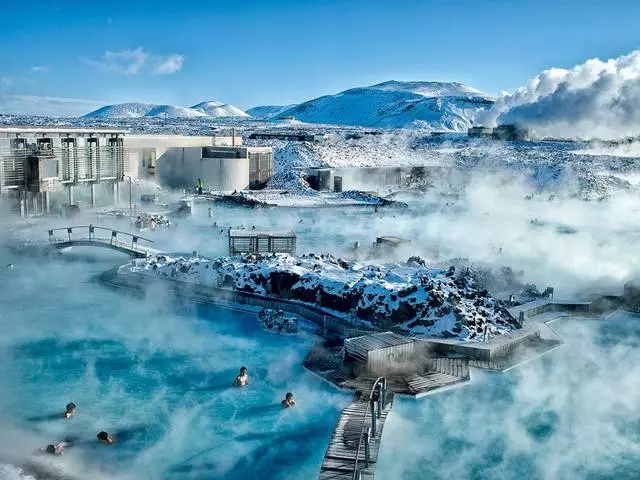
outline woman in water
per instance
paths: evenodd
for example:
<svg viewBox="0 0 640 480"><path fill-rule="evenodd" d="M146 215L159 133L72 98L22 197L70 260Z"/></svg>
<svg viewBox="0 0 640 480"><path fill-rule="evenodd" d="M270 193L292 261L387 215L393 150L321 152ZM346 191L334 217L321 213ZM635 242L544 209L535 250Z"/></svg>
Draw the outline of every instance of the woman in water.
<svg viewBox="0 0 640 480"><path fill-rule="evenodd" d="M285 398L281 403L281 404L284 408L288 408L292 407L296 405L296 403L291 392L287 392Z"/></svg>
<svg viewBox="0 0 640 480"><path fill-rule="evenodd" d="M75 403L72 402L66 405L66 409L64 413L64 417L69 420L74 414L77 407L76 407Z"/></svg>
<svg viewBox="0 0 640 480"><path fill-rule="evenodd" d="M244 367L241 367L239 375L237 375L234 381L233 385L236 386L246 386L248 385L248 381L247 368L243 366Z"/></svg>
<svg viewBox="0 0 640 480"><path fill-rule="evenodd" d="M103 431L102 431L97 434L97 439L98 439L100 443L111 444L113 443L113 439L107 432Z"/></svg>

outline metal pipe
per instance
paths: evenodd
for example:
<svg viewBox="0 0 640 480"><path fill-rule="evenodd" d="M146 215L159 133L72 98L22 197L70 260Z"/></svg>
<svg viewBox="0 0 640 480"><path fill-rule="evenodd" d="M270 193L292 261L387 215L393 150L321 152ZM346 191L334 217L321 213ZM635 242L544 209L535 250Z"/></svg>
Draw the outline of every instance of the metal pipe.
<svg viewBox="0 0 640 480"><path fill-rule="evenodd" d="M372 433L372 437L376 438L376 428L377 424L376 413L376 405L375 401L371 398L370 402L372 426L371 427Z"/></svg>
<svg viewBox="0 0 640 480"><path fill-rule="evenodd" d="M369 436L369 432L366 432L365 435L364 439L365 443L365 468L369 468L370 458L370 447Z"/></svg>
<svg viewBox="0 0 640 480"><path fill-rule="evenodd" d="M128 175L126 176L129 180L129 208L130 218L133 218L132 199L132 177Z"/></svg>

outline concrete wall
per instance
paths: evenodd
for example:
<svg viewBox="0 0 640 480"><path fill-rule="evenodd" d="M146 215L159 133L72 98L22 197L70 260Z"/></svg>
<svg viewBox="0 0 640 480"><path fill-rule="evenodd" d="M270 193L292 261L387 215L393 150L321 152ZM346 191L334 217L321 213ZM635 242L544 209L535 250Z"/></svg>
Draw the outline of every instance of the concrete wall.
<svg viewBox="0 0 640 480"><path fill-rule="evenodd" d="M162 184L172 188L180 188L193 189L198 178L202 179L206 188L216 190L227 191L247 189L249 185L249 158L202 158L202 147L187 147L185 148L168 148L163 155L156 163L156 173L158 181Z"/></svg>
<svg viewBox="0 0 640 480"><path fill-rule="evenodd" d="M378 375L383 375L389 372L398 371L403 371L414 359L414 342L404 344L386 347L369 351L367 357L367 368L368 372Z"/></svg>
<svg viewBox="0 0 640 480"><path fill-rule="evenodd" d="M200 147L212 145L212 137L208 136L157 135L128 135L124 137L124 147L129 150L129 168L127 174L135 178L141 178L154 177L149 172L147 163L143 167L143 149L155 149L156 153L156 168L159 163L162 162L165 154L169 148L178 147Z"/></svg>

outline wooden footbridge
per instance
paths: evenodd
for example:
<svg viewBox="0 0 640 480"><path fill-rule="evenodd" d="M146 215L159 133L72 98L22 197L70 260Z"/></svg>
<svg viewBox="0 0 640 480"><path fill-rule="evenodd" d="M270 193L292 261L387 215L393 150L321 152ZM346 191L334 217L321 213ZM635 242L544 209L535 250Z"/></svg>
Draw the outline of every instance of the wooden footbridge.
<svg viewBox="0 0 640 480"><path fill-rule="evenodd" d="M153 240L134 234L121 231L106 227L91 225L84 226L72 226L52 229L48 229L49 241L50 246L58 250L76 246L86 246L108 248L128 255L137 258L144 258L150 255L159 253L161 252L146 245L141 245L140 241L145 242L147 244L152 244Z"/></svg>
<svg viewBox="0 0 640 480"><path fill-rule="evenodd" d="M368 480L373 478L384 425L393 401L393 393L387 390L386 378L380 377L373 382L369 392L356 391L353 401L343 410L331 437L320 471L320 480Z"/></svg>

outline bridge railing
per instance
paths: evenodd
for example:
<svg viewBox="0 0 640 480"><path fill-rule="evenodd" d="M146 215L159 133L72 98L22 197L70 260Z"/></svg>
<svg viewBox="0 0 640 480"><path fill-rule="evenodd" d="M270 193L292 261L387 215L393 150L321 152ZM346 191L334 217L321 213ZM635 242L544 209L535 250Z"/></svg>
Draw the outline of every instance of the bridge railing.
<svg viewBox="0 0 640 480"><path fill-rule="evenodd" d="M378 377L372 387L363 418L359 440L355 458L352 480L360 480L362 470L358 468L360 454L364 441L365 468L369 467L370 455L369 447L370 437L374 437L378 434L377 429L377 421L381 416L382 409L386 406L387 383L385 377ZM370 411L371 415L371 425L368 424L367 419Z"/></svg>
<svg viewBox="0 0 640 480"><path fill-rule="evenodd" d="M77 226L73 226L50 229L48 230L49 238L49 242L54 244L59 243L70 243L74 241L93 241L101 243L107 243L112 245L125 246L130 249L136 251L143 250L138 245L139 240L149 243L154 243L153 240L134 234L106 227L91 225L81 225ZM111 232L105 237L96 236L96 231ZM56 232L64 232L68 238L61 238L56 236ZM120 241L119 236L128 239L125 241ZM74 233L81 236L73 237ZM131 240L130 246L128 238L132 239Z"/></svg>

